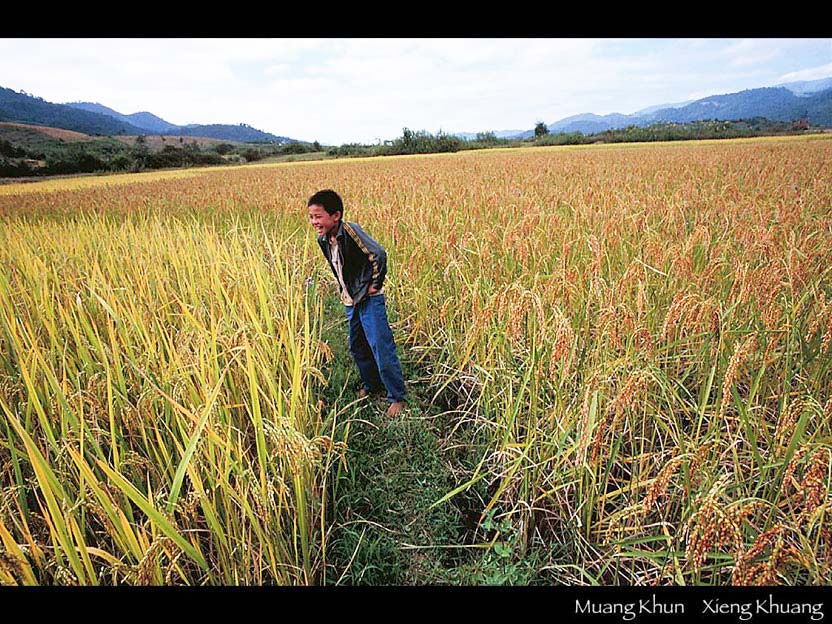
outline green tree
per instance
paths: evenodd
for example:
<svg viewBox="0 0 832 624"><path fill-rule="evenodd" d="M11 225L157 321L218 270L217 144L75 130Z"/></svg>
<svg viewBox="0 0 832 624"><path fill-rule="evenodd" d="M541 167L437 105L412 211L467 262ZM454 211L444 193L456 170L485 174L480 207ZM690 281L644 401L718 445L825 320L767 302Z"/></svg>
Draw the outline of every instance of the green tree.
<svg viewBox="0 0 832 624"><path fill-rule="evenodd" d="M111 170L128 170L133 166L134 162L130 157L125 154L120 154L111 160L110 165Z"/></svg>
<svg viewBox="0 0 832 624"><path fill-rule="evenodd" d="M549 131L545 123L541 121L537 122L535 127L534 132L536 138L549 134Z"/></svg>
<svg viewBox="0 0 832 624"><path fill-rule="evenodd" d="M253 148L249 148L242 152L241 156L248 162L252 162L254 161L261 160L264 156L260 150Z"/></svg>

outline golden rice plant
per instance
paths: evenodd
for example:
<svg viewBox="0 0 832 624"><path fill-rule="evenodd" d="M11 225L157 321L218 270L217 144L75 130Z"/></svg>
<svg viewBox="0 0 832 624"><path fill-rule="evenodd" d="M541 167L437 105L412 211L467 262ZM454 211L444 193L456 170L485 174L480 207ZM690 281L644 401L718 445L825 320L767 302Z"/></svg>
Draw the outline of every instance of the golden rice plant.
<svg viewBox="0 0 832 624"><path fill-rule="evenodd" d="M0 282L0 400L4 425L0 430L0 536L5 552L0 577L3 583L47 584L308 584L322 581L326 532L325 482L328 464L338 452L312 390L320 381L320 300L304 286L312 260L309 243L296 238L298 223L291 215L235 215L221 226L198 215L152 214L123 220L106 211L78 211L68 218L43 213L36 221L10 218L3 225ZM129 214L136 196L114 196L109 199Z"/></svg>
<svg viewBox="0 0 832 624"><path fill-rule="evenodd" d="M388 249L388 298L399 319L394 329L454 418L482 460L439 504L467 489L488 484L483 514L495 512L514 524L520 558L532 547L560 553L548 567L553 582L644 583L828 583L832 572L829 513L832 385L832 177L832 138L809 137L540 148L239 167L174 175L107 176L78 188L5 187L0 192L0 217L4 222L2 392L7 421L0 446L3 473L2 532L8 582L92 581L90 571L105 569L120 582L313 582L325 556L326 519L321 511L331 422L318 416L308 389L320 364L318 299L297 289L308 275L329 279L303 221L306 197L319 188L336 188L346 201L346 219L360 222Z"/></svg>

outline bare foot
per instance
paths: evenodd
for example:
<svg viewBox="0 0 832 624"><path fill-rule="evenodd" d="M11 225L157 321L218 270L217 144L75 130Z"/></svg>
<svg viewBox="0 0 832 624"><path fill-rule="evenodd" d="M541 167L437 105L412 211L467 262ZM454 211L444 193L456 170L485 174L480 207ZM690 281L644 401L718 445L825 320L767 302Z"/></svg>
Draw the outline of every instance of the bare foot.
<svg viewBox="0 0 832 624"><path fill-rule="evenodd" d="M400 401L401 402L397 402L391 403L386 412L387 416L393 416L399 413L404 407L404 403Z"/></svg>
<svg viewBox="0 0 832 624"><path fill-rule="evenodd" d="M363 388L361 388L358 392L358 397L361 398L367 397L370 394Z"/></svg>

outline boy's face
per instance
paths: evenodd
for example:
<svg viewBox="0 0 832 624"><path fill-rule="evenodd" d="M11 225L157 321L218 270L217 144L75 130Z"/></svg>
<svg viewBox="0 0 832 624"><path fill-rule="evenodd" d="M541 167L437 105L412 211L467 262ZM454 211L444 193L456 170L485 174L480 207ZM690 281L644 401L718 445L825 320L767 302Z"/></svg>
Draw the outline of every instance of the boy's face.
<svg viewBox="0 0 832 624"><path fill-rule="evenodd" d="M308 207L308 212L311 224L319 235L328 235L336 230L340 221L341 213L337 212L332 216L320 205L313 204Z"/></svg>

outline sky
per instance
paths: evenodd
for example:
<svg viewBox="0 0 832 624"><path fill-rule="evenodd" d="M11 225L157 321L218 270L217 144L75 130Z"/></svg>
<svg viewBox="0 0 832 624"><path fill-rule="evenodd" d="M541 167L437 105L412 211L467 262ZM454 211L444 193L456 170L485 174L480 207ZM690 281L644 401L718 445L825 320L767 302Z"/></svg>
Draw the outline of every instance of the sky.
<svg viewBox="0 0 832 624"><path fill-rule="evenodd" d="M162 39L0 38L0 85L57 103L95 101L125 114L146 110L174 124L244 123L273 134L330 145L355 142L374 143L399 137L404 127L431 132L468 132L532 129L539 120L548 124L578 113L632 113L647 107L795 81L832 77L832 39L644 39L446 38L358 39Z"/></svg>

